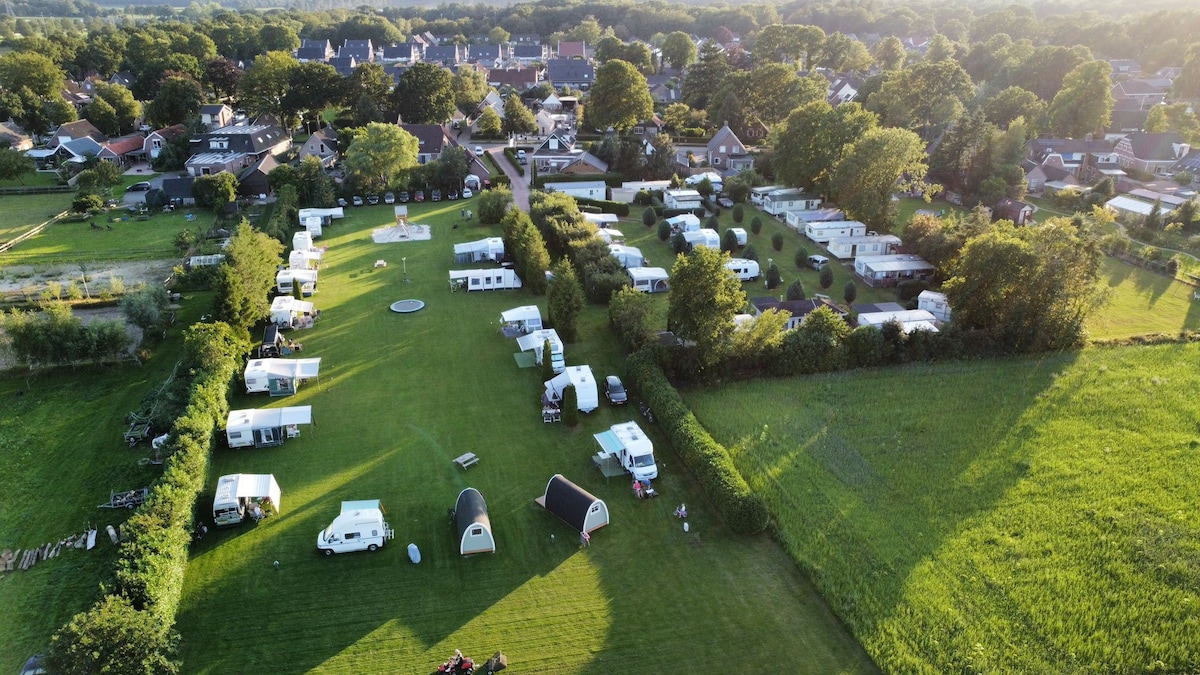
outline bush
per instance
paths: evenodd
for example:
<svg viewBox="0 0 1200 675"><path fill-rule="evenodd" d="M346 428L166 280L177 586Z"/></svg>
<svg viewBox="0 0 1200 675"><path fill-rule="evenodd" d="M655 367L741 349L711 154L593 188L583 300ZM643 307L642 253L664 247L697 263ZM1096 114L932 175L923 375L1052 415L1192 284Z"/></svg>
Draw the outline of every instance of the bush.
<svg viewBox="0 0 1200 675"><path fill-rule="evenodd" d="M511 166L513 166L520 176L525 176L525 167L518 162L515 149L506 146L503 151Z"/></svg>
<svg viewBox="0 0 1200 675"><path fill-rule="evenodd" d="M769 522L769 513L763 500L755 494L737 469L727 450L713 439L686 406L676 390L672 387L648 350L643 350L629 357L627 364L630 382L641 394L653 411L675 450L683 460L734 532L745 534L757 534L765 530Z"/></svg>
<svg viewBox="0 0 1200 675"><path fill-rule="evenodd" d="M755 215L751 220L750 226L752 233L756 235L760 233L763 226L763 222L761 216Z"/></svg>
<svg viewBox="0 0 1200 675"><path fill-rule="evenodd" d="M720 230L720 224L719 219L717 215L711 215L706 221L705 227L713 230L719 232Z"/></svg>
<svg viewBox="0 0 1200 675"><path fill-rule="evenodd" d="M657 229L657 235L660 240L664 242L671 238L671 226L669 222L665 220L661 220L658 224Z"/></svg>
<svg viewBox="0 0 1200 675"><path fill-rule="evenodd" d="M689 245L682 232L678 232L670 237L670 245L673 253L677 255L687 253Z"/></svg>
<svg viewBox="0 0 1200 675"><path fill-rule="evenodd" d="M76 196L72 202L71 211L75 213L87 213L100 210L104 205L104 200L98 194L85 192Z"/></svg>
<svg viewBox="0 0 1200 675"><path fill-rule="evenodd" d="M888 359L890 351L880 330L873 326L859 326L849 333L845 342L847 365L852 368L859 367L871 367L885 363Z"/></svg>
<svg viewBox="0 0 1200 675"><path fill-rule="evenodd" d="M654 314L654 302L650 295L625 286L613 294L609 304L609 326L628 350L635 351L651 341L654 334L653 320Z"/></svg>
<svg viewBox="0 0 1200 675"><path fill-rule="evenodd" d="M772 248L776 251L781 251L783 247L784 243L784 239L783 234L779 232L775 232L771 237Z"/></svg>
<svg viewBox="0 0 1200 675"><path fill-rule="evenodd" d="M768 267L766 274L766 288L769 290L773 290L779 286L782 282L781 274L776 264L773 261Z"/></svg>
<svg viewBox="0 0 1200 675"><path fill-rule="evenodd" d="M900 300L904 302L914 299L922 292L929 289L929 283L923 280L915 279L911 279L900 282L897 287Z"/></svg>
<svg viewBox="0 0 1200 675"><path fill-rule="evenodd" d="M743 222L744 216L744 207L741 203L734 206L732 213L732 217L735 223L740 224Z"/></svg>
<svg viewBox="0 0 1200 675"><path fill-rule="evenodd" d="M818 278L819 283L822 289L827 290L832 286L834 280L834 276L830 266L826 265L820 270Z"/></svg>
<svg viewBox="0 0 1200 675"><path fill-rule="evenodd" d="M756 249L753 244L749 244L744 248L742 252L741 257L747 259L757 261L759 260L758 255Z"/></svg>
<svg viewBox="0 0 1200 675"><path fill-rule="evenodd" d="M738 239L736 234L731 227L725 231L721 238L721 250L731 253L731 254L736 252L738 248Z"/></svg>
<svg viewBox="0 0 1200 675"><path fill-rule="evenodd" d="M505 187L497 186L482 192L479 201L479 223L490 225L500 223L512 204L513 198L511 190Z"/></svg>
<svg viewBox="0 0 1200 675"><path fill-rule="evenodd" d="M625 203L606 200L598 200L576 197L575 199L579 207L588 206L594 206L600 209L600 212L614 214L620 217L628 217L630 213L630 205Z"/></svg>
<svg viewBox="0 0 1200 675"><path fill-rule="evenodd" d="M651 194L647 191L643 190L639 190L634 196L633 201L634 204L642 206L652 206L653 199Z"/></svg>
<svg viewBox="0 0 1200 675"><path fill-rule="evenodd" d="M561 404L562 420L563 424L568 427L575 427L579 422L579 415L577 394L574 385L568 385L563 391Z"/></svg>
<svg viewBox="0 0 1200 675"><path fill-rule="evenodd" d="M788 286L786 293L786 299L789 301L798 301L806 299L806 292L800 279L797 279Z"/></svg>
<svg viewBox="0 0 1200 675"><path fill-rule="evenodd" d="M647 227L653 226L657 219L656 213L652 207L648 207L642 211L642 222Z"/></svg>
<svg viewBox="0 0 1200 675"><path fill-rule="evenodd" d="M118 595L105 595L88 611L76 615L53 636L45 665L49 672L71 675L89 675L102 672L167 674L178 672L179 665L174 658L180 636L152 613L139 611L132 607L128 599Z"/></svg>
<svg viewBox="0 0 1200 675"><path fill-rule="evenodd" d="M854 281L851 280L846 282L843 289L843 298L847 304L851 304L857 299L857 287Z"/></svg>

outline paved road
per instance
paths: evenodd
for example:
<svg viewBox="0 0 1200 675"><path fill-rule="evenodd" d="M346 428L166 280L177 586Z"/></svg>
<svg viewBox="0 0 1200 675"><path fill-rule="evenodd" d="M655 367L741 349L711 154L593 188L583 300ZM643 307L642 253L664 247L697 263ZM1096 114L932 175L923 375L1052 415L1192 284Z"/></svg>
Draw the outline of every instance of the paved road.
<svg viewBox="0 0 1200 675"><path fill-rule="evenodd" d="M484 149L496 160L498 165L510 180L515 206L528 213L530 206L530 190L527 178L518 174L516 170L509 162L503 151L503 146Z"/></svg>

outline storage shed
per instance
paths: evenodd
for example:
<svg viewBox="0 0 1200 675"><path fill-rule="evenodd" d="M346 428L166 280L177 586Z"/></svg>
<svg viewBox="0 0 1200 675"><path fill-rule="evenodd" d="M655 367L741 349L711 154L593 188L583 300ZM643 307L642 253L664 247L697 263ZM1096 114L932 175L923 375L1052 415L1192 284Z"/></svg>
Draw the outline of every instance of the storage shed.
<svg viewBox="0 0 1200 675"><path fill-rule="evenodd" d="M555 474L549 481L544 495L534 500L539 504L571 526L577 532L591 532L610 523L609 512L604 502L559 474Z"/></svg>
<svg viewBox="0 0 1200 675"><path fill-rule="evenodd" d="M468 487L459 493L454 511L454 520L458 530L460 554L465 556L480 553L494 553L496 549L495 541L490 524L486 503L480 492L474 488Z"/></svg>

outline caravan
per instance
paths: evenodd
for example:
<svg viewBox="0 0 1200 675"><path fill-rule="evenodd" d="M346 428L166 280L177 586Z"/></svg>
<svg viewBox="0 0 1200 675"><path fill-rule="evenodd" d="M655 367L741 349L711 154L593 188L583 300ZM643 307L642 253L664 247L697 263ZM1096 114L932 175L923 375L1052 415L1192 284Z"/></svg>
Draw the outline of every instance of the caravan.
<svg viewBox="0 0 1200 675"><path fill-rule="evenodd" d="M228 414L226 430L227 443L230 448L249 447L268 447L281 445L288 438L298 437L300 433L299 424L312 424L312 415L311 406L295 406L272 409L253 409L233 410Z"/></svg>
<svg viewBox="0 0 1200 675"><path fill-rule="evenodd" d="M215 526L238 525L249 515L256 521L273 513L278 513L280 508L281 490L273 474L235 474L219 477L212 512Z"/></svg>
<svg viewBox="0 0 1200 675"><path fill-rule="evenodd" d="M664 292L669 290L668 273L664 268L656 267L637 267L625 269L630 278L634 289L640 291L648 293Z"/></svg>
<svg viewBox="0 0 1200 675"><path fill-rule="evenodd" d="M310 269L314 270L319 268L323 253L315 250L294 250L289 253L288 264L289 269L298 269L303 270Z"/></svg>
<svg viewBox="0 0 1200 675"><path fill-rule="evenodd" d="M454 270L449 271L451 290L464 290L469 291L513 289L522 287L522 282L514 270L509 268L500 268L496 269Z"/></svg>
<svg viewBox="0 0 1200 675"><path fill-rule="evenodd" d="M589 365L572 366L545 383L545 401L562 404L563 392L567 386L574 386L577 399L577 407L580 412L589 413L598 408L598 389Z"/></svg>
<svg viewBox="0 0 1200 675"><path fill-rule="evenodd" d="M453 245L455 264L464 264L484 262L499 262L504 258L505 252L503 240L499 237L490 237L485 239Z"/></svg>
<svg viewBox="0 0 1200 675"><path fill-rule="evenodd" d="M542 320L539 308L535 305L518 307L502 312L500 319L502 332L508 337L517 337L542 329Z"/></svg>
<svg viewBox="0 0 1200 675"><path fill-rule="evenodd" d="M256 393L269 392L271 396L283 396L295 394L298 386L308 380L319 376L320 358L287 359L264 358L249 361L244 372L244 379L247 393Z"/></svg>
<svg viewBox="0 0 1200 675"><path fill-rule="evenodd" d="M556 374L563 372L566 368L562 341L554 329L539 329L517 339L517 344L522 351L533 351L538 365L543 364L545 341L550 341L552 371Z"/></svg>
<svg viewBox="0 0 1200 675"><path fill-rule="evenodd" d="M674 216L666 219L673 232L687 232L699 230L701 227L701 221L696 215L689 213Z"/></svg>
<svg viewBox="0 0 1200 675"><path fill-rule="evenodd" d="M610 253L626 268L635 267L643 267L645 260L639 248L615 244L609 244Z"/></svg>
<svg viewBox="0 0 1200 675"><path fill-rule="evenodd" d="M693 231L686 231L682 234L689 246L689 250L699 247L707 247L715 249L720 249L720 237L715 230L705 228Z"/></svg>
<svg viewBox="0 0 1200 675"><path fill-rule="evenodd" d="M285 269L278 272L276 276L277 292L282 295L291 295L294 291L295 285L299 284L303 295L307 297L313 295L316 291L318 275L317 270L299 269Z"/></svg>
<svg viewBox="0 0 1200 675"><path fill-rule="evenodd" d="M288 328L295 328L310 327L317 316L312 302L299 300L291 295L280 295L273 299L270 311L270 320L273 325Z"/></svg>
<svg viewBox="0 0 1200 675"><path fill-rule="evenodd" d="M740 281L754 281L758 279L760 275L760 266L758 262L750 259L734 258L725 263L725 267L735 274Z"/></svg>
<svg viewBox="0 0 1200 675"><path fill-rule="evenodd" d="M372 552L385 545L387 540L394 538L394 531L384 519L383 509L379 500L342 501L340 513L331 524L319 533L316 548L327 556L338 553L367 550Z"/></svg>

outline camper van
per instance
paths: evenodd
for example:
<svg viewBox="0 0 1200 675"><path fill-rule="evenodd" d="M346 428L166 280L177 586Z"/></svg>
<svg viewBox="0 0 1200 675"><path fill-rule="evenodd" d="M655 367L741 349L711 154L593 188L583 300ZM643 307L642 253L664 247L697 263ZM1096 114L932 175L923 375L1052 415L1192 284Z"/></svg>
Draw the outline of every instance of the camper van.
<svg viewBox="0 0 1200 675"><path fill-rule="evenodd" d="M659 476L653 453L653 443L634 421L611 425L610 430L593 435L602 449L601 453L615 456L625 470L637 480L653 480Z"/></svg>
<svg viewBox="0 0 1200 675"><path fill-rule="evenodd" d="M319 533L317 541L317 549L328 556L338 553L367 550L374 551L385 545L387 540L394 538L394 532L384 518L380 500L342 501L340 513L331 524Z"/></svg>
<svg viewBox="0 0 1200 675"><path fill-rule="evenodd" d="M733 258L726 263L725 267L731 271L742 281L753 281L758 279L760 275L760 266L758 262L753 260L737 258Z"/></svg>
<svg viewBox="0 0 1200 675"><path fill-rule="evenodd" d="M240 524L248 515L256 521L273 513L277 513L280 507L281 491L273 474L234 474L221 477L218 481L213 507L213 518L215 526L228 526Z"/></svg>

